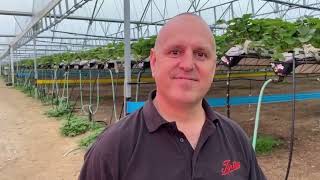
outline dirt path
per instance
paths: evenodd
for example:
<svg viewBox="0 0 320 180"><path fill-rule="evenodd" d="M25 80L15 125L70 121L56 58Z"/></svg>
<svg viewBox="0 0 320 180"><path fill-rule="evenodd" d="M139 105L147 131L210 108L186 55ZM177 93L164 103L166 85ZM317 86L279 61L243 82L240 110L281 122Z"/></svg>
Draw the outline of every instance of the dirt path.
<svg viewBox="0 0 320 180"><path fill-rule="evenodd" d="M77 179L82 162L84 151L76 151L65 157L64 154L70 150L76 148L79 137L75 138L65 138L60 136L58 131L60 123L41 114L48 108L42 106L40 102L31 98L27 97L22 93L11 88L5 87L3 82L0 79L0 180L19 180L23 179L32 180L63 180L61 179L70 180ZM320 179L319 169L320 165L320 100L312 100L310 101L297 102L296 107L296 126L295 145L290 180L309 180ZM265 134L275 136L285 141L284 145L269 155L257 156L260 164L268 178L272 180L282 180L284 177L288 159L288 149L289 131L291 116L291 103L274 103L276 104L263 105L261 112L261 123L259 128L259 132ZM251 136L254 124L253 118L255 113L256 106L243 105L231 107L231 115L232 119L238 122L246 131ZM112 106L110 97L104 99L101 103L100 111L95 117L96 120L104 120L108 122ZM248 82L244 81L236 81L232 83L232 96L245 96L249 95ZM297 87L297 91L314 91L320 89L320 82L316 82L311 80L299 80ZM290 84L286 83L271 86L266 89L266 94L281 93L290 93ZM223 97L225 94L225 82L219 82L209 93L209 97ZM152 89L154 89L154 85L144 85L141 89L141 99L146 99L148 92ZM262 83L252 83L252 94L257 95ZM225 114L225 107L214 109ZM109 86L103 92L108 93ZM119 97L119 106L122 98ZM73 94L78 95L75 91Z"/></svg>
<svg viewBox="0 0 320 180"><path fill-rule="evenodd" d="M77 144L78 138L66 138L61 136L58 131L60 124L58 121L46 117L43 113L47 109L40 102L33 99L16 90L5 86L3 81L0 79L0 166L0 180L68 180L77 179L83 159L83 155L84 151L80 150L75 151L64 156L68 151L77 148Z"/></svg>

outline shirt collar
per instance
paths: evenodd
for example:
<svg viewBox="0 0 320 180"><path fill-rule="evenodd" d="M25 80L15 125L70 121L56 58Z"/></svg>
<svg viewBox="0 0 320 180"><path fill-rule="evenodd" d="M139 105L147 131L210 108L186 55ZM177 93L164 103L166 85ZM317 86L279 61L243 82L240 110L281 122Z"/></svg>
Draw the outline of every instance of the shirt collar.
<svg viewBox="0 0 320 180"><path fill-rule="evenodd" d="M154 132L155 131L161 126L165 124L169 124L169 122L162 118L162 117L157 110L153 103L153 99L155 98L156 94L156 89L149 94L149 95L148 99L142 109L144 119L146 123L148 129L150 133ZM216 122L218 121L218 117L215 113L210 107L206 100L204 99L203 98L202 105L206 114L206 120L208 120L215 123Z"/></svg>

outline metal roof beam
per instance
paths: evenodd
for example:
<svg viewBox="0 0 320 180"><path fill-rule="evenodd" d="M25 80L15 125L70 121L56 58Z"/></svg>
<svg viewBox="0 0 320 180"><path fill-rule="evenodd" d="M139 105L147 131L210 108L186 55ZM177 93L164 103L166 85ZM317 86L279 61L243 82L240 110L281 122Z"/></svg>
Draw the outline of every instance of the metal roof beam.
<svg viewBox="0 0 320 180"><path fill-rule="evenodd" d="M39 51L52 51L55 52L53 51L64 52L71 52L69 50L65 49L36 49L37 53ZM23 48L19 49L19 52L28 51L32 51L33 53L34 49L32 48Z"/></svg>
<svg viewBox="0 0 320 180"><path fill-rule="evenodd" d="M53 32L67 34L78 36L85 36L84 39L89 39L85 37L93 37L105 39L119 40L123 40L124 38L112 36L107 36L95 35L87 34L77 33L64 31L52 30L51 31ZM138 39L131 38L132 41L136 41Z"/></svg>
<svg viewBox="0 0 320 180"><path fill-rule="evenodd" d="M61 46L66 47L66 45L62 45L50 44L36 44L36 46L41 47L60 47ZM22 47L32 47L35 45L30 44L26 44ZM4 43L0 43L0 46L6 46L7 45L8 47L9 44ZM19 48L18 52L20 50Z"/></svg>
<svg viewBox="0 0 320 180"><path fill-rule="evenodd" d="M90 47L90 46L94 47L98 47L102 45L88 45L90 44L85 45L80 43L64 42L47 41L43 40L36 40L37 42L48 43L61 45L65 45L78 46Z"/></svg>
<svg viewBox="0 0 320 180"><path fill-rule="evenodd" d="M18 16L32 17L32 13L30 12L11 11L4 10L0 10L0 15ZM120 23L124 23L124 20L111 18L99 18L95 17L92 21L103 22ZM147 21L139 21L131 20L130 23L132 24L136 24L153 25L162 25L164 24L160 22L156 23ZM90 21L91 19L90 17L78 16L69 16L64 19L75 20ZM52 18L55 16L51 15L46 16ZM60 16L56 16L56 18L61 18Z"/></svg>
<svg viewBox="0 0 320 180"><path fill-rule="evenodd" d="M100 40L105 41L117 39L115 40L123 40L123 38L119 37L118 38L111 36L106 37L102 36L92 35L93 36L89 35L86 35L88 36L95 37L97 38L80 37L67 37L63 36L65 37L53 36L39 36L35 38L40 39L74 39L87 40L91 41L89 40ZM0 34L0 37L18 37L15 35L6 35ZM77 33L66 32L64 33L71 34L77 35ZM86 34L81 35L83 36Z"/></svg>
<svg viewBox="0 0 320 180"><path fill-rule="evenodd" d="M297 6L291 7L289 6L288 8L279 10L278 13L283 12L288 12L289 10L293 10L295 9L302 8ZM274 11L270 11L272 12L258 13L253 16L253 17L266 16L264 15L274 14ZM308 4L308 6L313 6L320 5L320 3L315 3L311 4ZM320 15L320 14L314 14L311 16L316 16ZM298 19L296 18L289 18L292 19ZM266 3L268 3L267 1Z"/></svg>
<svg viewBox="0 0 320 180"><path fill-rule="evenodd" d="M312 10L320 11L320 8L315 7L308 5L304 4L306 3L302 4L294 3L281 1L279 0L264 0L262 1L273 2L279 4L285 5L290 7L294 7L307 9Z"/></svg>

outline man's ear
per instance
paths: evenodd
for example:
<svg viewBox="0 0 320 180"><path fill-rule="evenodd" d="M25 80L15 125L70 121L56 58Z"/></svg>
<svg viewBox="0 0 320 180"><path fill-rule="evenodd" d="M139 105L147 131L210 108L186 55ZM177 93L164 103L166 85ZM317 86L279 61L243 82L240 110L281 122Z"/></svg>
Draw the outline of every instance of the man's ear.
<svg viewBox="0 0 320 180"><path fill-rule="evenodd" d="M153 47L150 51L150 57L149 55L150 62L150 66L152 74L152 77L154 77L156 69L156 53L154 48Z"/></svg>

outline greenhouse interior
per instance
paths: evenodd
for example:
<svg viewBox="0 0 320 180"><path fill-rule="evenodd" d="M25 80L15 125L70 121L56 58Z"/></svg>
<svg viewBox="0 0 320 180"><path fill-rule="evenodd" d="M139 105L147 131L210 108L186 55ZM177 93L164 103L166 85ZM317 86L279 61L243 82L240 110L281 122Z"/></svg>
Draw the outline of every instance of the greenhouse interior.
<svg viewBox="0 0 320 180"><path fill-rule="evenodd" d="M204 36L205 32L196 34L197 26L186 29L182 28L195 21L205 23L215 48L208 50L214 52L212 64L215 68L210 75L210 84L198 102L205 102L211 111L239 126L248 142L247 147L255 159L249 160L238 160L226 152L214 151L211 156L228 156L230 164L223 162L214 162L212 169L206 166L210 159L200 163L201 152L211 143L200 144L204 129L200 128L195 147L186 134L187 149L192 149L191 161L182 161L193 168L184 170L190 176L178 176L182 167L175 167L176 161L172 159L164 164L158 160L167 149L151 138L160 149L149 154L150 150L132 149L116 152L120 156L131 155L125 171L108 162L111 170L116 172L117 176L102 176L100 179L158 179L235 179L310 180L320 179L320 0L130 0L2 0L0 10L0 180L68 179L97 180L99 176L89 176L88 166L100 162L99 157L90 165L90 157L108 134L115 133L114 139L119 135L123 144L130 144L129 125L128 119L138 117L146 108L155 89L161 93L170 94L172 88L180 89L173 95L177 102L169 107L159 109L158 104L162 95L156 96L157 101L151 99L158 114L166 122L170 122L161 110L168 109L175 110L180 96L186 95L185 101L191 99L192 93L183 93L182 87L191 88L194 94L203 85L181 80L176 85L161 81L161 77L170 76L170 69L166 70L169 74L157 74L161 61L160 51L166 43L188 33L192 36L182 37L188 45L195 38ZM200 74L205 62L196 61L193 57L191 73ZM135 160L135 154L143 153L142 157L149 161L150 165L131 165L140 161ZM140 131L135 143L140 146L148 142L139 142L148 136ZM173 34L173 24L179 22L182 31ZM260 169L263 176L253 176L252 168ZM177 121L177 131L183 135L182 125ZM171 31L171 36L164 41L165 30ZM112 139L108 145L116 147L118 142ZM186 52L175 49L174 53L182 54ZM223 147L220 141L216 141L216 147ZM252 167L256 157L257 167ZM138 175L140 171L145 171L145 175ZM191 21L182 22L183 17ZM181 72L190 73L179 67ZM196 131L196 127L192 127L190 131ZM185 117L177 112L176 116ZM201 51L201 55L210 58ZM177 161L181 161L181 157L177 156ZM139 128L146 128L147 123ZM186 59L178 58L180 62ZM185 108L186 113L191 109Z"/></svg>

